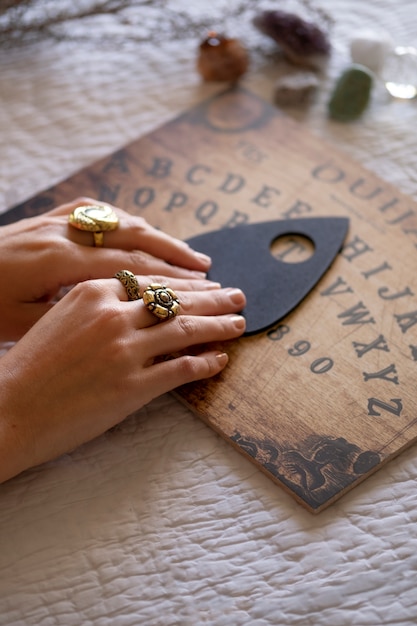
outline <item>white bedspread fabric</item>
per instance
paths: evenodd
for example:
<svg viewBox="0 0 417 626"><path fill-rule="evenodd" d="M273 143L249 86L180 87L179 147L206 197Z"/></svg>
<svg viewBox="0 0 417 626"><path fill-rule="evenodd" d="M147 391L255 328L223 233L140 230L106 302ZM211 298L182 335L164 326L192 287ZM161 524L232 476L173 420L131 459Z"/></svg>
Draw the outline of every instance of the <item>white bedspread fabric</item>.
<svg viewBox="0 0 417 626"><path fill-rule="evenodd" d="M25 626L247 625L379 626L417 624L416 578L417 574L417 446L409 449L324 512L314 517L171 396L166 395L126 419L120 426L65 456L29 471L0 486L0 625ZM159 45L139 43L128 37L122 46L123 29L133 28L110 15L95 22L91 40L44 41L0 52L0 209L5 210L152 129L224 86L202 83L194 68L198 33L174 40L164 30L164 10L154 12L162 27ZM349 42L361 29L387 29L398 46L417 43L414 0L322 0L320 4L335 21L331 31L333 54L314 103L306 110L289 109L288 114L409 194L417 198L417 102L392 101L378 83L369 108L358 122L341 124L328 120L326 104L337 76L350 63ZM261 38L247 23L223 21L224 10L239 0L188 3L184 0L173 0L165 5L205 17L207 25L244 38L257 49L251 69L242 84L271 101L277 67L268 53L262 54L258 45ZM287 8L285 3L269 2L269 6Z"/></svg>

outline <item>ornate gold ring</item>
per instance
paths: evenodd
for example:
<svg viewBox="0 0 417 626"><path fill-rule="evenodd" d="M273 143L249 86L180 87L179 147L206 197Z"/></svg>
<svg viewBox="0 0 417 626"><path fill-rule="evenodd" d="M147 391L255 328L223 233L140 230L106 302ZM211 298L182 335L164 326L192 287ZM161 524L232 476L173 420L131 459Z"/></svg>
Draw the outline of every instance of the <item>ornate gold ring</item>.
<svg viewBox="0 0 417 626"><path fill-rule="evenodd" d="M114 277L118 279L122 284L125 287L129 302L130 301L137 300L141 298L140 293L140 288L139 283L136 277L133 273L128 270L121 270L116 273Z"/></svg>
<svg viewBox="0 0 417 626"><path fill-rule="evenodd" d="M161 320L167 320L174 317L179 313L180 305L179 299L174 291L164 285L153 283L147 287L143 294L143 301L145 305L155 316Z"/></svg>

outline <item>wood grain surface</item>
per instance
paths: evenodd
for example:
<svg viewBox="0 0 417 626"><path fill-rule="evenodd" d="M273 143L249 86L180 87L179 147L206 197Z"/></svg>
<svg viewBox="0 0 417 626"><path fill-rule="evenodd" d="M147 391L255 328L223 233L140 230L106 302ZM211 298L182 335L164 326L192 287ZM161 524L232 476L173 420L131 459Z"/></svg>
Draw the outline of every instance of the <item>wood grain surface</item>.
<svg viewBox="0 0 417 626"><path fill-rule="evenodd" d="M304 300L291 314L264 332L224 346L230 357L230 365L217 378L179 388L175 394L207 423L314 514L322 510L412 443L417 435L416 393L417 349L417 282L416 278L417 206L415 202L294 122L257 97L241 89L231 89L207 101L106 158L0 216L0 224L34 215L81 195L90 195L144 217L153 225L183 239L212 230L256 222L307 217L342 216L351 220L344 246L331 267ZM277 254L281 259L293 262L305 258L305 243L288 239Z"/></svg>

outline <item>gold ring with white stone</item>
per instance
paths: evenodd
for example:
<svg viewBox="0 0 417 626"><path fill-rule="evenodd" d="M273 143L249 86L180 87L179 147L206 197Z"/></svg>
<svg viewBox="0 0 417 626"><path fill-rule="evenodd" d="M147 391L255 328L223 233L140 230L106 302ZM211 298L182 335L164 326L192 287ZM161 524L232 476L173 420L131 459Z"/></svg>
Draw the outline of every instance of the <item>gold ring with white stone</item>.
<svg viewBox="0 0 417 626"><path fill-rule="evenodd" d="M119 224L119 220L112 208L106 205L96 204L79 206L69 215L68 221L70 225L79 230L92 232L94 241L94 247L103 247L104 232L116 230Z"/></svg>

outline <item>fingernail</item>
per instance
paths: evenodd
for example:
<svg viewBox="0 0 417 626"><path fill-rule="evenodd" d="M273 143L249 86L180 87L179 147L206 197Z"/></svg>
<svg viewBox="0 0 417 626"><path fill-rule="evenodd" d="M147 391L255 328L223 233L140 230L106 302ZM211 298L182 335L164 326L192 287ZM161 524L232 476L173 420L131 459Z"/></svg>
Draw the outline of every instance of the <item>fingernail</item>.
<svg viewBox="0 0 417 626"><path fill-rule="evenodd" d="M235 327L239 330L243 330L246 326L246 322L244 317L240 315L232 315L231 317L231 321L234 323Z"/></svg>
<svg viewBox="0 0 417 626"><path fill-rule="evenodd" d="M218 362L221 367L224 367L228 361L228 356L227 354L223 352L224 353L218 353L216 356L216 358Z"/></svg>
<svg viewBox="0 0 417 626"><path fill-rule="evenodd" d="M214 281L207 280L206 284L206 288L209 289L219 289L221 288L221 284L217 282L212 282Z"/></svg>
<svg viewBox="0 0 417 626"><path fill-rule="evenodd" d="M243 293L240 289L236 288L228 288L228 293L232 302L236 305L244 305L245 301L245 297Z"/></svg>
<svg viewBox="0 0 417 626"><path fill-rule="evenodd" d="M190 275L196 278L201 278L205 279L207 275L207 273L206 272L196 271L192 271L191 270Z"/></svg>
<svg viewBox="0 0 417 626"><path fill-rule="evenodd" d="M211 265L211 258L207 255L200 252L194 251L195 257L202 261L206 265Z"/></svg>

